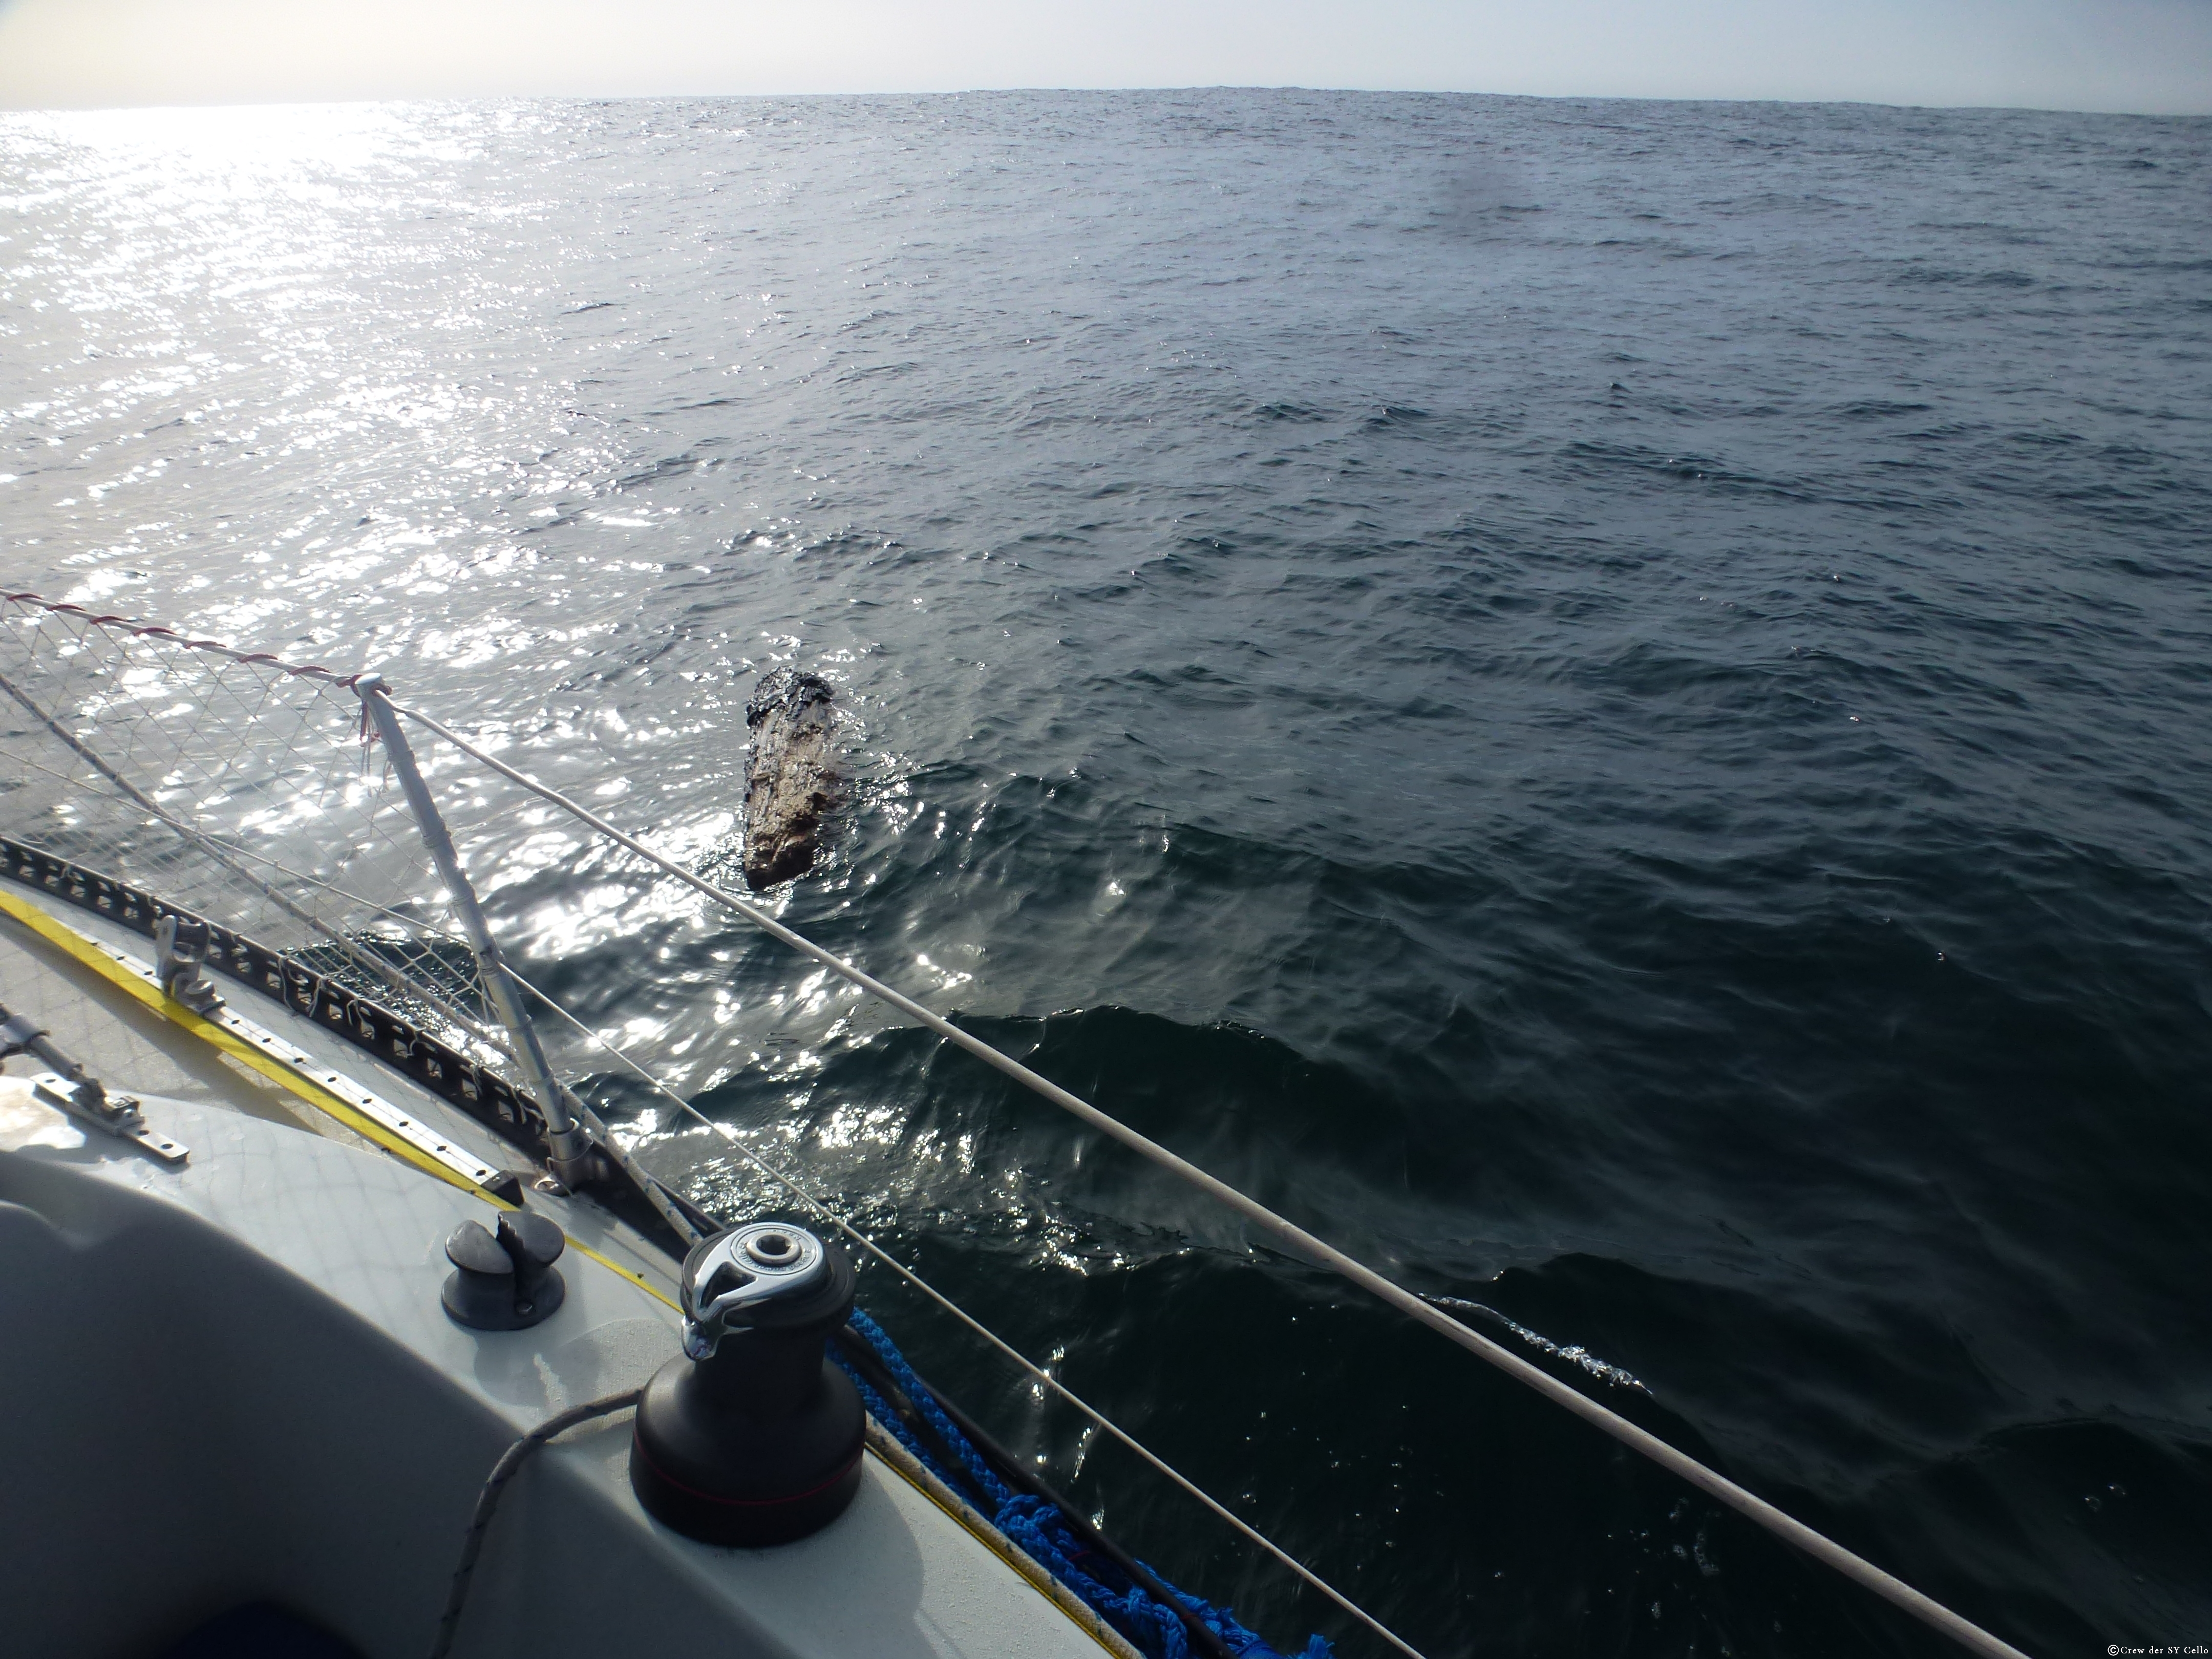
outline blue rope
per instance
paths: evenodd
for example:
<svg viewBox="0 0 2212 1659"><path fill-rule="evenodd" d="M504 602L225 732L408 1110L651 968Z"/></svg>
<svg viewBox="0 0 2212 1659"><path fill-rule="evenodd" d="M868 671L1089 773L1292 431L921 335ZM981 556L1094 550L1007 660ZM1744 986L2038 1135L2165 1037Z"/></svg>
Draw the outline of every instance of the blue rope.
<svg viewBox="0 0 2212 1659"><path fill-rule="evenodd" d="M830 1355L854 1382L868 1411L921 1462L950 1484L959 1479L986 1498L994 1526L1152 1659L1191 1659L1188 1631L1179 1616L1082 1542L1057 1509L1041 1497L1015 1492L999 1477L942 1410L884 1332L856 1308L850 1322L959 1462L958 1470L947 1470L877 1391L832 1346ZM1176 1588L1144 1563L1186 1608L1218 1635L1236 1659L1285 1659L1283 1656L1225 1610ZM1333 1659L1333 1648L1316 1633L1300 1651L1299 1659Z"/></svg>

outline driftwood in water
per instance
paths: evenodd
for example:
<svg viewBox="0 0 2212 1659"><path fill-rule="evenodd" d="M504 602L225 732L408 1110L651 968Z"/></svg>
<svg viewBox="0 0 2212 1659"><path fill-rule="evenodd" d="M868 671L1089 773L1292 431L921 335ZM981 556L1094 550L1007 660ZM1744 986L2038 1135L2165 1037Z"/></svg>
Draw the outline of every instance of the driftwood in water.
<svg viewBox="0 0 2212 1659"><path fill-rule="evenodd" d="M744 871L748 884L757 891L807 872L818 850L823 817L840 799L833 751L833 688L818 676L778 668L763 676L746 707L746 720L754 735L746 781Z"/></svg>

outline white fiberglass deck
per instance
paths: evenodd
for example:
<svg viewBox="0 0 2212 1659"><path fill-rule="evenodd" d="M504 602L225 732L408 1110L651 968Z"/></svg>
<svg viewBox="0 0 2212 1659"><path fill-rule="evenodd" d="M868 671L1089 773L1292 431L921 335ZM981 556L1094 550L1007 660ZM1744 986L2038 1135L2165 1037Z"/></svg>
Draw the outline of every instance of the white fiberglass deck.
<svg viewBox="0 0 2212 1659"><path fill-rule="evenodd" d="M492 1216L483 1201L362 1145L310 1131L282 1095L239 1074L12 926L0 931L0 1000L45 1023L113 1088L145 1092L149 1121L192 1150L188 1165L171 1170L35 1102L20 1056L0 1086L0 1600L9 1607L4 1650L66 1659L151 1655L222 1609L267 1598L314 1620L373 1659L414 1659L426 1652L476 1492L505 1444L564 1406L639 1383L676 1352L676 1315L646 1288L573 1249L561 1263L570 1296L558 1315L529 1332L479 1334L453 1325L439 1308L443 1239L459 1221ZM542 1455L507 1492L487 1546L455 1654L586 1657L686 1650L811 1659L1099 1655L1102 1647L925 1493L872 1457L854 1507L816 1537L767 1552L714 1549L678 1538L642 1515L627 1485L628 1420L619 1417L577 1432Z"/></svg>

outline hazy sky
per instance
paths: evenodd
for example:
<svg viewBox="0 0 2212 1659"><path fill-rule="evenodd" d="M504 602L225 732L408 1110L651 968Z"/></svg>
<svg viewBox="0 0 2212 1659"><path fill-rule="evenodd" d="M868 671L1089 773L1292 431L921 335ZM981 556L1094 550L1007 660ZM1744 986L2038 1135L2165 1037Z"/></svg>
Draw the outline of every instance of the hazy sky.
<svg viewBox="0 0 2212 1659"><path fill-rule="evenodd" d="M0 0L0 106L20 107L445 96L955 90L976 88L1284 84L1572 94L1864 100L2212 113L2212 0Z"/></svg>

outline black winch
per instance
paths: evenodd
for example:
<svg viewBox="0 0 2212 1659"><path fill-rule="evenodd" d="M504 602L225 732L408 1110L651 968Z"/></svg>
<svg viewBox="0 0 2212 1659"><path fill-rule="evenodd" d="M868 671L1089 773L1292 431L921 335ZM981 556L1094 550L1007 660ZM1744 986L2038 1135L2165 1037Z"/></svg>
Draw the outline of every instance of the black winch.
<svg viewBox="0 0 2212 1659"><path fill-rule="evenodd" d="M632 1486L647 1510L675 1530L708 1543L757 1547L790 1541L817 1530L843 1512L859 1489L866 1416L854 1383L824 1358L825 1340L849 1317L854 1299L855 1273L845 1254L803 1229L779 1223L756 1223L716 1235L694 1247L684 1261L681 1287L685 1356L665 1365L647 1385L637 1410L630 1462Z"/></svg>

